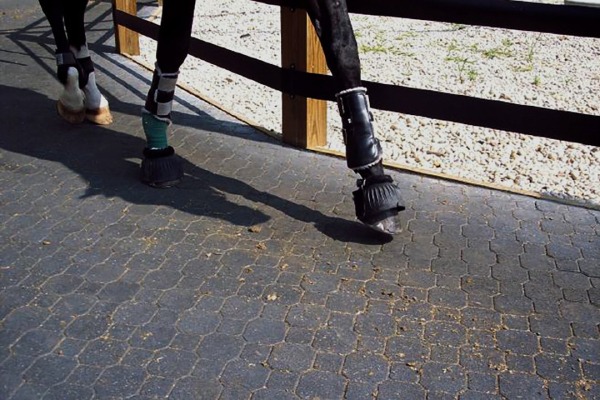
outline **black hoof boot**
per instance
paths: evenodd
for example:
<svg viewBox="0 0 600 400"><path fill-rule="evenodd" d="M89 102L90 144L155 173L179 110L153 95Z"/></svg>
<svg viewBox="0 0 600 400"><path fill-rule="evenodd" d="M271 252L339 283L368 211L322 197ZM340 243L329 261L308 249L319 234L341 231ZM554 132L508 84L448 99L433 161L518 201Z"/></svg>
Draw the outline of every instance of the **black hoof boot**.
<svg viewBox="0 0 600 400"><path fill-rule="evenodd" d="M153 187L162 188L166 188L175 185L180 182L183 176L183 169L181 160L175 153L173 148L170 146L164 149L151 149L145 148L143 153L144 155L141 166L141 181Z"/></svg>
<svg viewBox="0 0 600 400"><path fill-rule="evenodd" d="M363 179L359 179L357 182L358 189L352 193L355 206L356 215L359 220L373 229L391 235L401 232L401 227L396 220L398 213L405 209L398 186L394 184L392 178L388 175L376 175Z"/></svg>

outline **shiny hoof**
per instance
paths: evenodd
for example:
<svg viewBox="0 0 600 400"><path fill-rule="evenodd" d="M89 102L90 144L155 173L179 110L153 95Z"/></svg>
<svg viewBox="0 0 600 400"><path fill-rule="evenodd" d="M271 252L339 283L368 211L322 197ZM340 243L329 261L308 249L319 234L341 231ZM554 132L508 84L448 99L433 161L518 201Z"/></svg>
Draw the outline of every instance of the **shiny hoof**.
<svg viewBox="0 0 600 400"><path fill-rule="evenodd" d="M100 125L108 125L112 123L113 119L112 115L108 106L104 107L101 107L97 109L87 109L85 112L85 116L87 120L95 124Z"/></svg>
<svg viewBox="0 0 600 400"><path fill-rule="evenodd" d="M378 232L390 235L394 235L402 232L402 229L400 221L398 221L396 215L394 215L379 221L371 224L365 223L365 225Z"/></svg>
<svg viewBox="0 0 600 400"><path fill-rule="evenodd" d="M402 231L401 225L398 218L398 213L405 209L398 186L394 184L392 178L387 175L378 175L363 179L359 179L357 182L358 189L352 193L355 206L356 215L358 220L376 231L390 235L398 234Z"/></svg>
<svg viewBox="0 0 600 400"><path fill-rule="evenodd" d="M183 177L183 168L181 160L175 153L173 148L170 146L164 149L144 149L144 157L141 166L141 181L149 186L159 188L167 188L175 185L180 182Z"/></svg>

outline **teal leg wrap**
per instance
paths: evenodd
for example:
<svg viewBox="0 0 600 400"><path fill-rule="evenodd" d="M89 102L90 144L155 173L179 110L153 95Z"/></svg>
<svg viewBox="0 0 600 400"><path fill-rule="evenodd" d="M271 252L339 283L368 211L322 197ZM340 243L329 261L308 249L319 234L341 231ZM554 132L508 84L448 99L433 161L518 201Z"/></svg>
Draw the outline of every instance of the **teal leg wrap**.
<svg viewBox="0 0 600 400"><path fill-rule="evenodd" d="M151 149L163 149L168 147L167 133L169 124L166 120L159 119L149 112L144 111L142 114L142 122L144 131L147 141L147 147Z"/></svg>

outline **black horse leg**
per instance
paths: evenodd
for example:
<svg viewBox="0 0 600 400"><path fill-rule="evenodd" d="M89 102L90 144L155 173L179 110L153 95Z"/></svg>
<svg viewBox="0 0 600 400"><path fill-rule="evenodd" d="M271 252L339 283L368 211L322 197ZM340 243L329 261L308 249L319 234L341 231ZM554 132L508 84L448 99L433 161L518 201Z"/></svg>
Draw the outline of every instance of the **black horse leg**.
<svg viewBox="0 0 600 400"><path fill-rule="evenodd" d="M180 65L184 62L188 52L194 16L195 0L164 0L157 50L155 69L153 75L151 86L147 95L144 109L142 113L142 122L147 142L142 163L141 180L151 186L158 187L167 187L176 184L183 176L181 162L174 153L174 149L168 145L168 127L171 122L171 112Z"/></svg>
<svg viewBox="0 0 600 400"><path fill-rule="evenodd" d="M86 39L84 21L85 10L89 0L71 0L68 7L65 7L64 16L65 26L70 46L77 49L86 44Z"/></svg>
<svg viewBox="0 0 600 400"><path fill-rule="evenodd" d="M51 27L57 49L57 52L67 52L69 49L69 44L65 30L63 21L64 15L64 5L62 0L39 0L39 3Z"/></svg>
<svg viewBox="0 0 600 400"><path fill-rule="evenodd" d="M64 22L64 15L65 5L63 0L39 0L39 3L51 27L55 42L56 47L57 77L61 83L66 84L67 80L67 68L77 66L74 58L70 52L69 43L65 29Z"/></svg>
<svg viewBox="0 0 600 400"><path fill-rule="evenodd" d="M357 218L366 224L378 230L388 233L396 233L399 229L395 222L395 216L404 209L398 188L390 176L385 174L382 164L382 150L379 140L375 138L372 114L369 109L368 97L365 88L361 86L360 62L357 45L347 8L346 0L307 0L307 9L323 48L328 66L337 82L339 92L336 97L343 126L344 142L346 146L346 158L348 167L360 174L361 178L358 182L358 189L353 194Z"/></svg>
<svg viewBox="0 0 600 400"><path fill-rule="evenodd" d="M357 44L347 9L346 1L328 0L307 0L307 10L322 45L328 66L333 76L337 81L338 91L354 88L361 85L361 72Z"/></svg>

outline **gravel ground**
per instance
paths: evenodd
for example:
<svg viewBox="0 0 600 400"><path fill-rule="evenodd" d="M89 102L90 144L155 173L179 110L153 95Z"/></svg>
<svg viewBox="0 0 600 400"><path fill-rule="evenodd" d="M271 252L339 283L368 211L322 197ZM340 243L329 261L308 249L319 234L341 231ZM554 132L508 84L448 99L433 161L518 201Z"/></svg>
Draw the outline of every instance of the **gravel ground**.
<svg viewBox="0 0 600 400"><path fill-rule="evenodd" d="M600 115L600 40L395 18L351 15L360 50L363 79L380 82L596 115ZM374 110L377 134L382 141L386 161L406 167L571 201L596 208L600 207L600 148L407 115ZM280 66L279 8L245 0L205 0L197 4L193 35L199 38ZM231 111L276 133L281 131L280 93L189 56L181 69L180 82L192 87ZM335 103L328 103L328 149L343 152L340 124ZM154 60L155 42L142 37L140 61L152 64Z"/></svg>

